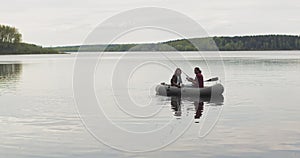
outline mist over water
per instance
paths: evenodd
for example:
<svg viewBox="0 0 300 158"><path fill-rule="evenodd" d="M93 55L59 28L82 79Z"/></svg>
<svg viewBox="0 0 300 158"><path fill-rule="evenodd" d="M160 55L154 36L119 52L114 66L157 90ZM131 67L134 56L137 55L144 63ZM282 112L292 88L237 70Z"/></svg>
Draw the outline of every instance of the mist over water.
<svg viewBox="0 0 300 158"><path fill-rule="evenodd" d="M171 52L165 52L176 65L150 52L136 52L126 55L119 66L114 65L122 53L106 53L95 71L95 93L107 115L115 124L124 129L131 131L142 132L162 128L167 123L173 120L174 130L180 122L186 123L192 121L186 132L173 143L154 152L137 154L117 151L101 143L89 134L79 116L77 112L73 94L73 70L76 55L36 55L14 56L0 56L0 154L8 158L22 157L62 157L66 158L81 157L130 157L134 156L151 157L180 157L185 156L192 157L241 157L298 157L300 153L300 114L299 99L300 75L300 51L271 51L269 52L220 52L224 65L219 65L218 60L208 55L206 59L215 64L214 69L210 69L199 54L192 52L182 52L177 55L170 55ZM164 82L168 83L177 66L181 67L188 75L193 76L193 67L198 66L202 68L205 78L216 76L223 67L226 75L220 81L225 85L224 102L221 106L205 102L202 107L190 100L181 100L179 107L177 98L164 97L155 95L155 85ZM152 116L145 118L133 117L125 113L116 104L113 98L126 92L139 107L146 107L151 102L148 111L133 111L136 109L128 106L130 114L142 114ZM133 72L124 89L118 76L123 76L121 69L130 69L130 64L136 62L141 57L157 61L140 66ZM97 57L97 53L86 53L84 60L88 63L93 58ZM221 111L217 124L213 126L209 119L214 120ZM120 88L113 94L111 81ZM204 137L198 137L205 131L209 133ZM195 115L201 115L199 119L194 120ZM209 126L204 125L205 120ZM207 129L212 126L212 130Z"/></svg>

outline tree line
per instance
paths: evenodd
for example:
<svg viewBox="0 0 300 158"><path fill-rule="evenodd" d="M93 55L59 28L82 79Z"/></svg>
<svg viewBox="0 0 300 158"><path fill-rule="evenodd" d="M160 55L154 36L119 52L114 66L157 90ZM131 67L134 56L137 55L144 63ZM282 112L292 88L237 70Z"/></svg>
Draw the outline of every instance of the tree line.
<svg viewBox="0 0 300 158"><path fill-rule="evenodd" d="M216 44L220 50L230 51L234 51L259 50L300 50L300 36L282 35L261 35L259 36L246 36L226 37L214 37L214 40Z"/></svg>
<svg viewBox="0 0 300 158"><path fill-rule="evenodd" d="M249 51L272 50L300 50L300 36L282 35L258 35L256 36L246 36L224 37L201 38L187 40L187 39L178 40L165 42L164 43L170 45L180 51L189 51L206 50L235 51Z"/></svg>
<svg viewBox="0 0 300 158"><path fill-rule="evenodd" d="M126 51L219 51L249 51L272 50L300 50L300 36L282 35L258 35L256 36L246 36L224 37L212 37L204 38L182 39L176 40L158 43L134 44L127 44L95 45L72 46L64 47L58 47L53 48L60 51L69 52L74 52L79 50L88 52L89 51L121 51L119 52Z"/></svg>

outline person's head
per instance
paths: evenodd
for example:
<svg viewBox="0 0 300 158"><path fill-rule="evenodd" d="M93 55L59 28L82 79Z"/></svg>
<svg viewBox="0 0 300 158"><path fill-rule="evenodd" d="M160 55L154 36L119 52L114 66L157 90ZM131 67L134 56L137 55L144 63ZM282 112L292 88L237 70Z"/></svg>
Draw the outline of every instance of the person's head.
<svg viewBox="0 0 300 158"><path fill-rule="evenodd" d="M195 66L194 71L195 74L202 73L199 67L196 67Z"/></svg>
<svg viewBox="0 0 300 158"><path fill-rule="evenodd" d="M174 74L177 75L181 75L181 71L182 72L180 68L178 68L176 69Z"/></svg>

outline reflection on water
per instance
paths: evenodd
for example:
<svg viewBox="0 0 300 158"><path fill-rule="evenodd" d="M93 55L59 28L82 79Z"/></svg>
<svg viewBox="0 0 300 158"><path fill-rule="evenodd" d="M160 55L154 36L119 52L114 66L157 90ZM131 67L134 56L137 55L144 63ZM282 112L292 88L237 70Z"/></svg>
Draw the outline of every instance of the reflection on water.
<svg viewBox="0 0 300 158"><path fill-rule="evenodd" d="M195 115L195 119L199 119L202 115L204 108L204 103L202 102L195 101L194 103L196 114Z"/></svg>
<svg viewBox="0 0 300 158"><path fill-rule="evenodd" d="M15 78L19 76L20 76L21 70L22 72L22 65L20 64L0 64L0 77L1 79L6 78Z"/></svg>
<svg viewBox="0 0 300 158"><path fill-rule="evenodd" d="M179 97L174 96L172 97L171 98L171 107L173 111L174 109L174 116L181 116L181 98Z"/></svg>
<svg viewBox="0 0 300 158"><path fill-rule="evenodd" d="M20 78L22 71L22 65L20 64L0 64L0 95L4 93L7 93L14 92L16 88L17 84L17 83L20 79Z"/></svg>
<svg viewBox="0 0 300 158"><path fill-rule="evenodd" d="M194 114L195 122L195 123L199 123L199 121L202 115L203 115L204 107L204 106L209 104L211 107L211 105L215 105L219 106L220 104L222 107L224 100L224 96L222 95L214 95L210 97L185 97L175 96L171 96L171 101L170 99L171 105L171 109L173 110L174 114L174 116L179 120L182 115L182 105L181 107L183 100L185 104L195 105L193 111L195 111L195 116ZM187 109L190 110L192 109Z"/></svg>

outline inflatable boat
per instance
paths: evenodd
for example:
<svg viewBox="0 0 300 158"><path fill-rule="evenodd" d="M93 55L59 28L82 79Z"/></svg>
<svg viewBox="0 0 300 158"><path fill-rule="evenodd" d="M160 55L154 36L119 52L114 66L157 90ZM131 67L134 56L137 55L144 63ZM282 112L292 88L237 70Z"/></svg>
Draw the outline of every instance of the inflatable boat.
<svg viewBox="0 0 300 158"><path fill-rule="evenodd" d="M218 83L211 86L209 86L202 88L198 88L191 86L184 86L180 88L163 83L162 83L156 87L156 93L157 95L166 96L171 96L190 97L210 97L222 95L224 91L224 88L222 84Z"/></svg>

